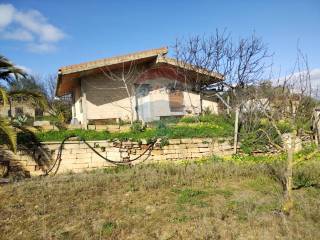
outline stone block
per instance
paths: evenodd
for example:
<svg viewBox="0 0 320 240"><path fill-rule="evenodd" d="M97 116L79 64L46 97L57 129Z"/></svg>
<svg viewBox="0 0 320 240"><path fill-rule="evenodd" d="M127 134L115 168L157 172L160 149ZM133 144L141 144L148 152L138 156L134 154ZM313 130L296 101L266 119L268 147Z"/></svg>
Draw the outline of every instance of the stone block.
<svg viewBox="0 0 320 240"><path fill-rule="evenodd" d="M175 153L173 154L169 154L165 155L166 159L170 160L174 159L178 159L179 157L179 155Z"/></svg>
<svg viewBox="0 0 320 240"><path fill-rule="evenodd" d="M199 153L199 151L200 153L199 148L195 147L196 148L190 148L189 147L188 152L195 153Z"/></svg>
<svg viewBox="0 0 320 240"><path fill-rule="evenodd" d="M152 158L152 160L157 161L163 160L166 158L162 155L153 155Z"/></svg>
<svg viewBox="0 0 320 240"><path fill-rule="evenodd" d="M202 143L203 141L203 139L199 138L192 138L192 143Z"/></svg>
<svg viewBox="0 0 320 240"><path fill-rule="evenodd" d="M92 160L90 164L89 163L89 167L95 167L99 168L100 167L104 167L105 166L105 162L107 161L105 161L101 159L102 160Z"/></svg>
<svg viewBox="0 0 320 240"><path fill-rule="evenodd" d="M201 148L209 148L209 144L201 143L196 145L198 146L196 147Z"/></svg>
<svg viewBox="0 0 320 240"><path fill-rule="evenodd" d="M86 152L82 153L76 153L75 155L77 159L84 159L91 158L92 154L92 152Z"/></svg>
<svg viewBox="0 0 320 240"><path fill-rule="evenodd" d="M60 146L60 144L49 144L45 146L48 150L57 150Z"/></svg>
<svg viewBox="0 0 320 240"><path fill-rule="evenodd" d="M71 154L69 153L63 152L61 156L62 160L72 159L70 160L75 159L76 159L76 155L75 154Z"/></svg>
<svg viewBox="0 0 320 240"><path fill-rule="evenodd" d="M184 139L180 139L181 143L185 144L189 144L192 143L192 139L188 138Z"/></svg>
<svg viewBox="0 0 320 240"><path fill-rule="evenodd" d="M181 152L179 153L178 154L180 160L181 158L181 160L189 158L191 155L186 152L185 153Z"/></svg>
<svg viewBox="0 0 320 240"><path fill-rule="evenodd" d="M119 148L115 147L109 147L111 148L107 148L105 149L107 153L111 152L109 153L114 152L118 152L119 154L120 150L119 152Z"/></svg>
<svg viewBox="0 0 320 240"><path fill-rule="evenodd" d="M122 160L121 155L120 157L120 152L107 152L107 158L114 161L118 161Z"/></svg>
<svg viewBox="0 0 320 240"><path fill-rule="evenodd" d="M167 146L163 146L162 149L164 150L168 150L169 149L169 145L165 145Z"/></svg>
<svg viewBox="0 0 320 240"><path fill-rule="evenodd" d="M181 142L181 140L179 139L170 139L168 140L169 144L169 145L178 144L182 143Z"/></svg>
<svg viewBox="0 0 320 240"><path fill-rule="evenodd" d="M192 153L191 156L193 158L201 158L203 155L200 153Z"/></svg>
<svg viewBox="0 0 320 240"><path fill-rule="evenodd" d="M190 144L186 144L186 148L189 149L193 148L197 148L197 144L189 143Z"/></svg>
<svg viewBox="0 0 320 240"><path fill-rule="evenodd" d="M175 154L176 152L176 150L174 149L169 149L167 150L163 150L163 152L165 155L168 154Z"/></svg>
<svg viewBox="0 0 320 240"><path fill-rule="evenodd" d="M164 155L163 150L152 150L151 153L152 157L153 156L163 155L163 153Z"/></svg>
<svg viewBox="0 0 320 240"><path fill-rule="evenodd" d="M187 148L187 144L181 144L176 146L178 147L178 148L183 150Z"/></svg>
<svg viewBox="0 0 320 240"><path fill-rule="evenodd" d="M126 141L128 142L122 142L122 147L125 148L131 148L132 146L132 142L130 141Z"/></svg>
<svg viewBox="0 0 320 240"><path fill-rule="evenodd" d="M120 154L122 158L124 158L129 157L129 156L128 152L121 152L121 154Z"/></svg>
<svg viewBox="0 0 320 240"><path fill-rule="evenodd" d="M209 148L203 148L199 147L199 151L200 153L204 153L211 152L211 149Z"/></svg>
<svg viewBox="0 0 320 240"><path fill-rule="evenodd" d="M73 149L69 150L71 154L81 154L89 152L87 151L89 150L90 153L92 150L88 149L82 148L83 149L79 148L81 149Z"/></svg>
<svg viewBox="0 0 320 240"><path fill-rule="evenodd" d="M210 144L214 141L213 140L212 138L203 138L202 141L202 143L206 143Z"/></svg>
<svg viewBox="0 0 320 240"><path fill-rule="evenodd" d="M50 121L46 121L45 120L41 121L34 121L33 124L34 127L37 127L50 126Z"/></svg>
<svg viewBox="0 0 320 240"><path fill-rule="evenodd" d="M63 147L63 149L67 150L70 149L80 149L80 144L78 143L67 143L69 144L65 144Z"/></svg>
<svg viewBox="0 0 320 240"><path fill-rule="evenodd" d="M183 146L186 146L183 144L183 145L171 145L172 149L178 150L177 151L181 151L182 150L185 149ZM182 146L182 147L181 147Z"/></svg>

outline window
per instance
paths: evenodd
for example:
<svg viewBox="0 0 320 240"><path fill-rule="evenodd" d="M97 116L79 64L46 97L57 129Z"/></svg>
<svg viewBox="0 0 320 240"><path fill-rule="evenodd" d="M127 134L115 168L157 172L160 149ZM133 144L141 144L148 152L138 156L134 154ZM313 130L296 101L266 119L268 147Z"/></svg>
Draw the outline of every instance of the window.
<svg viewBox="0 0 320 240"><path fill-rule="evenodd" d="M169 103L170 111L173 112L183 112L184 110L184 103L183 105L184 100L184 96L182 91L177 90L173 90L169 92Z"/></svg>

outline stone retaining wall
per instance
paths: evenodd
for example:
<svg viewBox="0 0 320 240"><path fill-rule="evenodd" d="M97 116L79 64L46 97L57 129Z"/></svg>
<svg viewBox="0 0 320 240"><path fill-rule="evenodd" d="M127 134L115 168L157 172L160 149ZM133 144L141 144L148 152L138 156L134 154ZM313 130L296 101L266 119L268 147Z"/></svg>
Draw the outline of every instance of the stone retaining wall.
<svg viewBox="0 0 320 240"><path fill-rule="evenodd" d="M146 141L139 142L128 141L124 142L116 141L87 141L93 148L102 155L114 161L124 161L135 158L142 154L144 155L133 163L151 163L157 161L192 160L215 154L219 156L232 155L232 145L229 140L202 138L193 138L191 139L169 139L166 143L157 142L151 150L145 151L149 146ZM59 151L60 142L45 142L42 148L37 148L30 150L21 150L14 154L5 149L0 149L0 159L5 160L9 158L10 170L22 170L32 175L38 175L42 174L53 165ZM78 172L113 166L114 165L107 162L91 150L85 143L77 141L68 141L64 146L62 153L62 160L59 167L58 173L74 172Z"/></svg>

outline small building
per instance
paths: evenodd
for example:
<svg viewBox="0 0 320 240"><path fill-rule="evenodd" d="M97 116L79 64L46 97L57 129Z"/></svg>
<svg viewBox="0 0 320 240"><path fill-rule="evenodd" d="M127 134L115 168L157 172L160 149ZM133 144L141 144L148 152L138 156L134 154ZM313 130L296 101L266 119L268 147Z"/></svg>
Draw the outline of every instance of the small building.
<svg viewBox="0 0 320 240"><path fill-rule="evenodd" d="M39 110L30 102L28 100L21 97L12 101L8 104L5 105L7 106L3 106L3 104L0 104L0 116L5 117L13 117L15 118L19 116L25 116L33 118L35 118L36 115L38 115Z"/></svg>
<svg viewBox="0 0 320 240"><path fill-rule="evenodd" d="M218 113L218 106L217 102L207 100L202 98L198 87L204 82L209 83L216 83L222 81L223 77L218 73L210 72L205 69L200 69L192 65L167 57L168 48L159 48L135 53L67 66L59 68L56 91L58 97L71 94L73 101L72 109L73 121L81 124L85 127L91 122L105 120L120 120L129 121L140 120L144 122L150 122L162 119L168 117L180 117L186 115L197 115L201 113L203 109L208 108L214 113Z"/></svg>

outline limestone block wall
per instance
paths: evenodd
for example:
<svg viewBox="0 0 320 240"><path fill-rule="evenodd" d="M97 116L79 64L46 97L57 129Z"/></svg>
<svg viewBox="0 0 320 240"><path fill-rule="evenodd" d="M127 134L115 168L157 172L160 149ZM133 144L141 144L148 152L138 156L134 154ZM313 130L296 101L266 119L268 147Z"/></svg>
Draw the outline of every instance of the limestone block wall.
<svg viewBox="0 0 320 240"><path fill-rule="evenodd" d="M139 142L129 141L124 142L116 141L88 141L89 145L93 147L97 152L111 160L121 162L137 158L142 154L142 157L132 163L134 164L145 163L154 163L158 161L192 160L216 154L217 156L232 155L232 146L229 140L202 138L191 138L189 139L171 139L164 143L157 142L152 149L145 151L149 146L146 141ZM42 148L37 147L30 150L19 151L17 154L13 154L9 151L5 149L0 149L0 160L9 160L11 170L18 169L26 171L29 175L40 175L52 167L59 152L60 142L45 142ZM58 173L79 172L88 171L100 168L104 168L113 166L115 165L107 162L95 153L85 143L77 141L70 141L65 143L62 153L61 158L62 160L55 165L59 165ZM53 171L57 170L56 166Z"/></svg>

